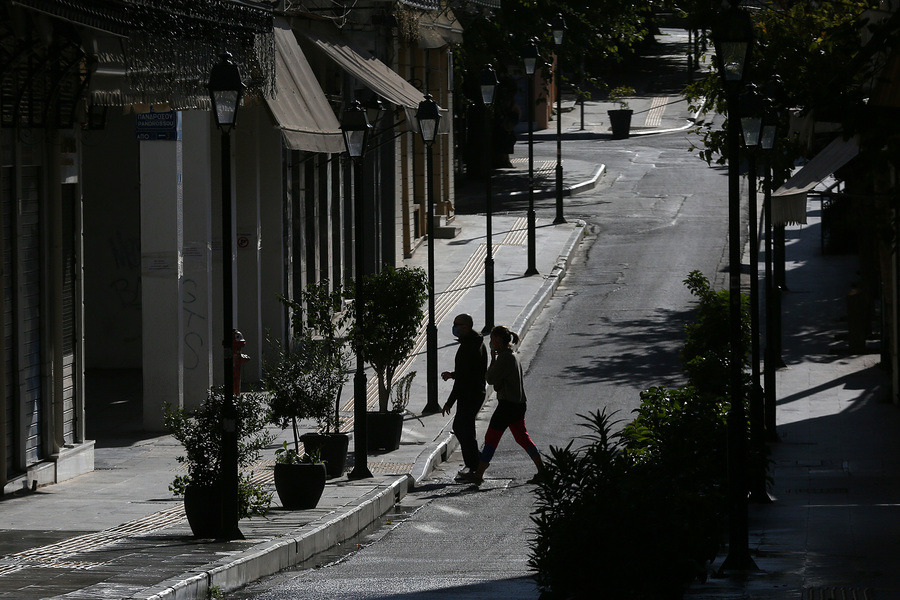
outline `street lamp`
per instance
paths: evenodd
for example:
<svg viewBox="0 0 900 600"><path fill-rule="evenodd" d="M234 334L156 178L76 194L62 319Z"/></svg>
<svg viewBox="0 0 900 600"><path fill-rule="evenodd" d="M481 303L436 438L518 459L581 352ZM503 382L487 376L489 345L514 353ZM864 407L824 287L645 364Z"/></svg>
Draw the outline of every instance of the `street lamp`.
<svg viewBox="0 0 900 600"><path fill-rule="evenodd" d="M764 162L764 204L765 262L766 334L766 346L764 354L764 418L766 439L771 442L778 442L776 415L776 390L775 373L777 366L775 356L777 329L776 314L779 310L776 296L779 292L774 284L773 271L771 202L772 179L771 158L777 134L777 118L772 112L767 112L762 125L761 145Z"/></svg>
<svg viewBox="0 0 900 600"><path fill-rule="evenodd" d="M234 384L228 377L233 377L234 325L234 257L231 186L232 185L230 132L234 127L244 88L238 68L232 59L232 55L226 51L220 55L220 60L210 71L208 88L217 126L221 132L222 242L223 248L223 344L225 350L222 420L222 437L220 483L222 492L222 516L220 537L227 540L244 539L238 527L239 515L238 428L238 415L234 397Z"/></svg>
<svg viewBox="0 0 900 600"><path fill-rule="evenodd" d="M533 38L523 49L522 56L527 77L527 88L528 140L529 187L528 194L529 205L527 219L528 266L525 275L534 275L539 273L536 267L536 241L534 201L534 170L533 147L534 99L533 95L534 77L535 70L540 54Z"/></svg>
<svg viewBox="0 0 900 600"><path fill-rule="evenodd" d="M494 325L494 266L492 242L492 164L493 160L492 141L492 131L493 123L491 112L491 108L498 81L496 74L491 64L486 64L482 72L480 85L485 114L486 132L485 157L486 181L486 255L484 264L485 274L485 322L482 333L486 335L490 332Z"/></svg>
<svg viewBox="0 0 900 600"><path fill-rule="evenodd" d="M556 69L554 74L556 86L557 100L557 153L556 176L556 216L553 224L561 224L566 223L563 213L563 175L561 138L562 134L561 123L561 91L562 83L560 62L562 58L558 50L556 54ZM552 25L553 38L557 49L561 49L566 25L562 14L558 13Z"/></svg>
<svg viewBox="0 0 900 600"><path fill-rule="evenodd" d="M364 368L364 357L362 347L363 325L365 316L365 299L363 295L364 259L363 177L363 163L372 127L366 115L366 111L358 101L354 101L344 112L341 127L347 151L352 161L355 178L354 190L355 266L355 307L356 311L355 334L357 340L356 357L356 372L354 378L354 468L348 475L348 479L360 479L373 477L367 466L367 428L366 424L367 402L367 383Z"/></svg>
<svg viewBox="0 0 900 600"><path fill-rule="evenodd" d="M751 385L749 402L750 410L750 437L753 448L762 456L765 445L763 393L761 385L759 330L758 249L757 218L758 214L757 199L757 149L760 143L763 110L761 97L754 84L749 84L740 99L741 123L744 147L747 151L748 169L749 214L750 280L751 356ZM771 501L766 489L766 466L764 460L756 460L752 466L749 489L751 502L766 503Z"/></svg>
<svg viewBox="0 0 900 600"><path fill-rule="evenodd" d="M743 398L743 362L744 352L742 334L740 290L741 253L740 230L739 99L753 38L752 24L747 13L739 9L736 3L720 15L713 32L718 70L726 93L728 113L727 144L728 151L729 251L729 336L731 345L729 362L731 398L727 424L728 434L727 470L729 506L729 551L720 571L746 572L757 568L749 553L746 469L746 420Z"/></svg>
<svg viewBox="0 0 900 600"><path fill-rule="evenodd" d="M441 408L437 400L438 390L437 365L437 331L435 323L434 257L435 239L434 234L433 161L433 144L436 138L439 122L441 117L437 105L429 93L419 104L416 118L421 136L426 148L427 202L428 259L428 280L429 284L427 338L427 402L422 414L430 414L440 412Z"/></svg>

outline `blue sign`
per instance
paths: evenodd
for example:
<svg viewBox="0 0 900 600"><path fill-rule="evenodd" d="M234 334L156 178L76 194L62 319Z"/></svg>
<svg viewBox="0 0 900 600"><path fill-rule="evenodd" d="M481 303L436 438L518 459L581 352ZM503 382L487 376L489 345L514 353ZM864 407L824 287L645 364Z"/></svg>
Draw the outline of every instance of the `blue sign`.
<svg viewBox="0 0 900 600"><path fill-rule="evenodd" d="M140 141L163 140L181 140L181 117L180 112L176 111L160 112L155 112L151 110L150 112L136 114L135 127L136 139Z"/></svg>

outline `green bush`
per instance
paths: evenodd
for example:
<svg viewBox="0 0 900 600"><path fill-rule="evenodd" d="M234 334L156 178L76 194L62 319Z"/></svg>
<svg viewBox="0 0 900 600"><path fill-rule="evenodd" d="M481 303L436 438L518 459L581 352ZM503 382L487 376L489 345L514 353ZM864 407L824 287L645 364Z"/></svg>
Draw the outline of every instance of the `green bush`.
<svg viewBox="0 0 900 600"><path fill-rule="evenodd" d="M697 388L700 393L723 397L730 396L730 380L731 348L729 335L730 327L730 290L712 290L707 278L695 270L683 281L690 291L699 300L694 321L685 326L686 339L681 354L682 363L691 385ZM750 336L749 313L749 300L745 295L741 295L741 310L742 368L745 372L749 366Z"/></svg>
<svg viewBox="0 0 900 600"><path fill-rule="evenodd" d="M553 593L554 597L568 599L615 598L619 599L680 598L688 583L705 575L705 563L715 557L720 535L722 498L720 477L706 478L705 467L722 459L721 444L708 443L705 448L691 448L690 440L676 441L676 437L709 424L713 429L700 439L723 437L725 428L720 406L707 406L712 414L691 407L698 401L694 391L668 391L657 388L646 396L644 405L652 416L613 434L611 417L602 411L581 417L591 433L583 438L589 443L577 449L551 447L546 460L546 477L537 489L537 509L531 517L536 527L529 561L540 587ZM690 463L702 451L707 451L696 466ZM651 429L660 424L664 433L658 435Z"/></svg>
<svg viewBox="0 0 900 600"><path fill-rule="evenodd" d="M206 399L196 410L174 409L168 403L165 408L164 423L166 428L184 447L185 455L176 457L177 462L187 465L188 474L176 476L169 488L176 495L182 496L188 485L202 487L211 486L219 481L221 469L222 443L222 412L224 397L221 388L209 391ZM239 476L239 519L267 513L272 496L263 485L252 480L252 473L245 472L260 458L261 452L275 437L266 430L268 414L265 398L260 393L242 393L234 398L238 417L238 462L241 472Z"/></svg>
<svg viewBox="0 0 900 600"><path fill-rule="evenodd" d="M729 292L713 291L704 275L694 270L684 282L699 301L695 320L685 328L687 337L681 357L691 385L677 390L654 386L641 393L641 403L632 421L613 434L613 423L604 410L582 417L590 433L580 438L588 443L573 450L574 441L564 448L551 447L546 458L546 477L537 489L537 507L531 518L536 526L529 561L540 587L561 599L625 598L634 600L680 598L691 581L706 578L707 564L714 559L721 541L726 510L726 427L730 393L730 348L727 334L730 315ZM744 349L750 348L746 297L741 299ZM749 352L744 352L743 367L749 364Z"/></svg>

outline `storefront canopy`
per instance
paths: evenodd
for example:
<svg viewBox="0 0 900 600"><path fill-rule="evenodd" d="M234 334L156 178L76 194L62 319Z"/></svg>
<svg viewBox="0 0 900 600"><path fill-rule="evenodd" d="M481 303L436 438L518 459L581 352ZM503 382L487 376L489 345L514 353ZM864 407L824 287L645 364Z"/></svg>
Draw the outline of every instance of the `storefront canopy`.
<svg viewBox="0 0 900 600"><path fill-rule="evenodd" d="M772 221L774 225L806 224L806 205L807 193L855 157L859 153L858 138L854 137L848 140L838 137L806 164L772 195Z"/></svg>
<svg viewBox="0 0 900 600"><path fill-rule="evenodd" d="M345 150L339 122L286 20L276 16L275 29L276 60L275 64L276 82L276 95L272 98L266 98L266 102L281 130L286 147L295 150L329 153L339 153Z"/></svg>
<svg viewBox="0 0 900 600"><path fill-rule="evenodd" d="M354 46L349 40L345 40L341 36L310 29L297 30L314 45L320 49L342 69L387 101L405 108L407 125L410 131L418 132L415 116L419 104L424 98L424 94L381 61L366 51ZM440 134L449 132L450 124L446 109L440 109L442 117L439 129Z"/></svg>

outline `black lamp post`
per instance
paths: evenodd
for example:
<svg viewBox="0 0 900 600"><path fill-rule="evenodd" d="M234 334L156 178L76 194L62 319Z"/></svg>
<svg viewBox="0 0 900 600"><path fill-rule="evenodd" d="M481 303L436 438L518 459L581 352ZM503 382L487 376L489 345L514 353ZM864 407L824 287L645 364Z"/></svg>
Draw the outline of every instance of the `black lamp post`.
<svg viewBox="0 0 900 600"><path fill-rule="evenodd" d="M560 52L566 28L563 16L560 12L556 17L552 26L554 42L558 50L556 54L556 69L554 74L556 86L557 100L557 152L556 177L556 216L553 224L561 224L566 223L563 212L563 174L561 137L562 133L561 122L561 93L562 81L560 64L561 60Z"/></svg>
<svg viewBox="0 0 900 600"><path fill-rule="evenodd" d="M760 143L764 162L764 201L765 261L766 335L766 345L764 355L764 418L766 439L771 442L778 442L776 415L776 392L775 373L777 366L773 351L776 347L774 341L777 334L775 314L778 309L776 296L779 292L774 284L772 246L772 220L771 216L772 204L772 184L771 157L777 134L777 118L769 112L764 118Z"/></svg>
<svg viewBox="0 0 900 600"><path fill-rule="evenodd" d="M713 32L718 68L726 93L728 112L727 146L728 150L729 252L729 337L731 345L729 365L731 394L727 425L728 433L727 471L729 506L729 552L721 568L722 572L744 572L757 569L750 555L747 507L746 448L746 420L743 397L743 358L745 354L741 319L740 276L741 272L739 150L740 123L738 115L739 97L753 39L752 25L749 15L735 5L721 14Z"/></svg>
<svg viewBox="0 0 900 600"><path fill-rule="evenodd" d="M230 133L234 126L244 88L238 68L233 61L230 53L224 52L210 73L208 88L217 126L221 132L222 241L223 253L223 345L225 349L222 424L223 429L222 438L220 482L222 493L222 517L220 537L227 540L244 539L238 527L239 515L238 432L238 415L234 397L233 372L234 330L234 255L231 188L232 182Z"/></svg>
<svg viewBox="0 0 900 600"><path fill-rule="evenodd" d="M486 133L485 156L486 202L486 256L484 264L485 274L485 324L482 332L486 334L490 332L494 325L494 264L492 242L492 165L493 161L492 140L492 132L493 122L491 116L491 106L498 82L496 74L491 64L486 64L481 75L481 91L485 114Z"/></svg>
<svg viewBox="0 0 900 600"><path fill-rule="evenodd" d="M367 383L364 368L364 357L362 349L363 324L365 317L365 299L363 295L364 257L363 178L363 163L372 127L366 115L366 111L358 101L354 101L344 113L341 128L348 153L353 163L354 180L355 276L355 306L356 310L355 333L358 342L356 352L356 372L354 378L354 468L348 475L348 479L360 479L373 477L367 466L367 427L366 423L367 403Z"/></svg>
<svg viewBox="0 0 900 600"><path fill-rule="evenodd" d="M751 329L751 385L749 401L750 413L750 436L752 446L761 457L765 444L763 392L761 384L759 330L758 247L757 220L758 211L757 198L757 149L760 143L762 124L762 100L754 84L749 84L740 101L742 135L748 162L749 235L750 257L750 307ZM766 490L766 466L764 460L758 460L753 463L749 482L750 500L759 504L772 501Z"/></svg>
<svg viewBox="0 0 900 600"><path fill-rule="evenodd" d="M533 148L534 101L533 95L534 77L535 69L540 55L535 41L531 40L523 49L522 56L527 77L527 88L528 142L529 187L528 194L529 206L527 216L527 241L528 265L525 274L529 276L539 274L536 265L536 219L534 207L534 171Z"/></svg>
<svg viewBox="0 0 900 600"><path fill-rule="evenodd" d="M428 280L429 284L427 338L427 404L422 413L429 414L440 412L441 408L437 400L438 390L437 361L437 331L435 321L434 258L434 222L433 173L433 144L436 138L439 122L441 117L437 105L429 93L418 107L416 118L421 136L426 148L427 202L428 259Z"/></svg>

